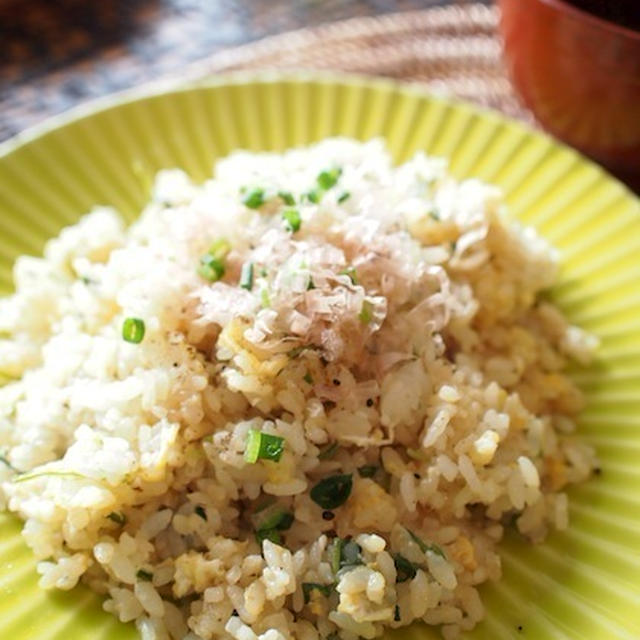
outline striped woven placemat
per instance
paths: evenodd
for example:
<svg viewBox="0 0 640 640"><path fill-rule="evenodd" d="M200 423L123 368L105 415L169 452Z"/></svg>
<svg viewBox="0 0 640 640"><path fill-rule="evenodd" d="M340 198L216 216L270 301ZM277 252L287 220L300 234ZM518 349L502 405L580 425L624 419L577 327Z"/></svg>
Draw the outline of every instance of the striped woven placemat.
<svg viewBox="0 0 640 640"><path fill-rule="evenodd" d="M0 89L0 140L47 117L91 98L139 84L148 85L151 77L159 71L161 80L173 82L200 78L220 72L244 69L318 69L384 76L425 85L432 92L459 98L497 109L508 115L533 123L533 118L517 99L504 67L497 28L498 13L496 8L485 3L456 0L453 4L414 11L353 18L274 35L251 43L223 50L181 67L178 53L173 57L167 54L163 64L157 69L145 59L122 47L110 50L109 54L77 62L10 89L7 81Z"/></svg>
<svg viewBox="0 0 640 640"><path fill-rule="evenodd" d="M533 117L516 96L503 64L501 43L497 32L498 14L497 8L479 4L432 8L427 10L352 19L313 28L307 28L266 38L258 42L227 50L192 64L180 77L198 78L224 71L244 69L313 69L332 70L389 77L404 81L420 83L434 93L456 97L499 110L508 115L533 123Z"/></svg>

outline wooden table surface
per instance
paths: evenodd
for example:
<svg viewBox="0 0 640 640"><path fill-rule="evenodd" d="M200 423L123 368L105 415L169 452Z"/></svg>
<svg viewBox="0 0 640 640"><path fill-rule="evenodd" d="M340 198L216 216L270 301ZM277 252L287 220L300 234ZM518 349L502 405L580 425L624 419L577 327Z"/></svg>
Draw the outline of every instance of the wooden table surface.
<svg viewBox="0 0 640 640"><path fill-rule="evenodd" d="M454 3L448 0L0 0L0 141L31 125L84 101L154 79L166 73L174 73L188 63L205 57L224 48L251 42L265 36L305 27L355 17L418 9ZM465 0L453 0L462 5Z"/></svg>

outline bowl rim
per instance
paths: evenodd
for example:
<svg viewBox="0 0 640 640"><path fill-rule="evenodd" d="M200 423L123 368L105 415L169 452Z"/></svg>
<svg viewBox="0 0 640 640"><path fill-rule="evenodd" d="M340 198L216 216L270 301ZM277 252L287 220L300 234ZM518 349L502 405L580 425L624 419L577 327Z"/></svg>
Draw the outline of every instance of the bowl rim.
<svg viewBox="0 0 640 640"><path fill-rule="evenodd" d="M640 198L630 187L615 176L605 167L588 157L581 151L560 140L547 131L538 128L528 122L517 119L489 106L477 104L454 96L440 94L421 83L411 83L384 76L373 76L361 73L326 70L294 69L290 70L270 69L224 71L220 73L209 73L193 77L166 76L101 96L89 99L29 126L0 143L0 161L41 138L77 121L92 117L100 113L141 100L161 97L166 94L187 92L196 89L219 88L250 83L267 84L286 82L337 84L360 88L379 88L394 92L423 97L449 105L470 113L475 113L495 122L503 123L527 133L538 136L595 169L623 190L627 196L640 205Z"/></svg>
<svg viewBox="0 0 640 640"><path fill-rule="evenodd" d="M576 19L587 23L593 26L609 32L640 44L640 30L635 30L607 19L598 16L571 3L566 0L533 0L533 1L550 7L560 13L565 13ZM501 0L505 3L510 0ZM522 0L515 0L519 3Z"/></svg>

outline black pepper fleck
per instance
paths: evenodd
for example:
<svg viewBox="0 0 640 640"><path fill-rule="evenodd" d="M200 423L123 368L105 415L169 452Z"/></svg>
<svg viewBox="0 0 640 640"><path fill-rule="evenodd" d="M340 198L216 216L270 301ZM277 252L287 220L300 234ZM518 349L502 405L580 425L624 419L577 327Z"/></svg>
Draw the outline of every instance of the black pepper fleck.
<svg viewBox="0 0 640 640"><path fill-rule="evenodd" d="M239 615L236 609L234 609L231 615L236 617L239 616Z"/></svg>
<svg viewBox="0 0 640 640"><path fill-rule="evenodd" d="M600 467L596 467L594 470L594 474L599 476L600 475L602 474L602 469Z"/></svg>
<svg viewBox="0 0 640 640"><path fill-rule="evenodd" d="M523 627L522 625L518 625L517 628L518 631L521 632L523 631Z"/></svg>
<svg viewBox="0 0 640 640"><path fill-rule="evenodd" d="M367 407L372 407L374 403L373 399L369 398L366 402Z"/></svg>
<svg viewBox="0 0 640 640"><path fill-rule="evenodd" d="M335 386L340 386L341 383L339 379L335 378L332 381Z"/></svg>
<svg viewBox="0 0 640 640"><path fill-rule="evenodd" d="M420 474L414 472L414 474L413 474L415 479L419 479L421 478Z"/></svg>
<svg viewBox="0 0 640 640"><path fill-rule="evenodd" d="M323 519L328 521L332 520L336 517L335 516L334 512L327 510L326 510L322 512L322 517Z"/></svg>

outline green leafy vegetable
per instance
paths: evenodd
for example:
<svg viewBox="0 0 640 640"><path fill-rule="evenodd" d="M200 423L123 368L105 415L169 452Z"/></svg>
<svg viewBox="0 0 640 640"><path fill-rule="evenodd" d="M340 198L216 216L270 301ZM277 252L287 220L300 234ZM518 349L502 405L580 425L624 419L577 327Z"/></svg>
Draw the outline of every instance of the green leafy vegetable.
<svg viewBox="0 0 640 640"><path fill-rule="evenodd" d="M348 540L342 545L341 554L341 568L356 566L362 564L361 552L362 550L359 544L352 540Z"/></svg>
<svg viewBox="0 0 640 640"><path fill-rule="evenodd" d="M122 338L129 343L138 344L143 340L145 333L145 324L142 319L134 317L129 317L125 319L122 328Z"/></svg>
<svg viewBox="0 0 640 640"><path fill-rule="evenodd" d="M244 456L246 461L252 464L257 462L259 459L263 459L278 462L283 454L284 448L284 438L282 437L261 432L252 428L249 432Z"/></svg>

